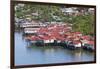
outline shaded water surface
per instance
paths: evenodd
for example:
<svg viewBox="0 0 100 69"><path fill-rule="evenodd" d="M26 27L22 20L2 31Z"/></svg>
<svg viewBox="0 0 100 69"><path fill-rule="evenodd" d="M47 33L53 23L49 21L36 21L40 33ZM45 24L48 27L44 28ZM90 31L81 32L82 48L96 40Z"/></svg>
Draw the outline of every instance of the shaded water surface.
<svg viewBox="0 0 100 69"><path fill-rule="evenodd" d="M77 50L75 51L66 49L59 47L55 47L51 46L41 47L33 46L29 48L27 46L27 42L24 40L21 32L17 33L19 32L15 32L15 65L22 65L37 64L42 64L57 63L62 63L71 62L75 62L90 61L94 61L94 54L90 52L82 50Z"/></svg>

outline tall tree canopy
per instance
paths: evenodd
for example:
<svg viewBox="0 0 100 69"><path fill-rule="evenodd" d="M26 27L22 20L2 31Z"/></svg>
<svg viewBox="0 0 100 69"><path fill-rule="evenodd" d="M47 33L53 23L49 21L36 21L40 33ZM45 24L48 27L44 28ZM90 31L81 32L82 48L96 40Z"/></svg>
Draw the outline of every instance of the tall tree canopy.
<svg viewBox="0 0 100 69"><path fill-rule="evenodd" d="M79 31L83 33L84 34L94 34L94 26L95 28L94 23L94 15L88 14L90 15L78 16L74 17L73 20L73 30L75 31Z"/></svg>

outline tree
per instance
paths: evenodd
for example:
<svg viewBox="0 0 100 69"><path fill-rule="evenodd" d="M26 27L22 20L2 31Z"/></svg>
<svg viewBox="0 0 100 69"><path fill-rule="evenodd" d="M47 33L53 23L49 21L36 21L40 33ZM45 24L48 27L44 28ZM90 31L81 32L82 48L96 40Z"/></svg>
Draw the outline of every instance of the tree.
<svg viewBox="0 0 100 69"><path fill-rule="evenodd" d="M88 34L93 33L94 35L94 15L92 15L88 14L88 15L81 16L77 16L74 18L73 19L73 23L74 21L73 26L73 30L75 31L79 31L83 33L84 34Z"/></svg>
<svg viewBox="0 0 100 69"><path fill-rule="evenodd" d="M24 6L22 7L19 6L19 4L16 4L17 7L15 11L15 14L17 18L23 18L23 19L27 18L26 14L27 15L29 15L31 16L28 16L29 18L39 20L45 22L47 22L45 21L51 22L53 19L54 21L53 16L55 16L55 15L60 17L61 15L61 13L60 6L50 5L34 4L35 5L31 4L24 4ZM39 15L37 16L32 16L31 14L33 13L37 13Z"/></svg>

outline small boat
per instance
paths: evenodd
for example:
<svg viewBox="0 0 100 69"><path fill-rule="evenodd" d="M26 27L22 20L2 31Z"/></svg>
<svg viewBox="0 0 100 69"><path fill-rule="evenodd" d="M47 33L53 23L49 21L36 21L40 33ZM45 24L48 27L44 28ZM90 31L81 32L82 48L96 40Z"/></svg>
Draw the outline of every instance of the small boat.
<svg viewBox="0 0 100 69"><path fill-rule="evenodd" d="M67 48L72 49L81 49L82 45L80 41L69 41L67 44Z"/></svg>
<svg viewBox="0 0 100 69"><path fill-rule="evenodd" d="M85 44L81 47L85 50L92 51L95 51L94 41L88 41L89 42Z"/></svg>

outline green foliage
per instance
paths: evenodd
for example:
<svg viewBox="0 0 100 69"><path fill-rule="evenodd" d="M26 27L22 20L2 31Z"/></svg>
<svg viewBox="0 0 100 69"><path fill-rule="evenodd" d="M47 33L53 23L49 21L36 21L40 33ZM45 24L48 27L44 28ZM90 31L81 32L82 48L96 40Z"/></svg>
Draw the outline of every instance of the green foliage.
<svg viewBox="0 0 100 69"><path fill-rule="evenodd" d="M77 16L73 18L73 30L75 31L79 31L83 33L84 34L92 34L90 33L94 34L94 16L89 14L90 15Z"/></svg>
<svg viewBox="0 0 100 69"><path fill-rule="evenodd" d="M27 18L26 15L30 15L30 17L28 18L39 20L44 22L47 21L51 22L53 19L54 21L53 16L54 15L59 16L60 18L61 14L61 11L59 6L45 5L33 4L35 5L31 4L24 4L24 6L22 7L17 7L15 11L15 14L17 18L23 18L23 19ZM37 16L32 16L31 13L36 13L39 15ZM18 4L15 5L18 6Z"/></svg>
<svg viewBox="0 0 100 69"><path fill-rule="evenodd" d="M18 6L18 4L14 5L18 7L16 8L15 12L15 16L18 18L24 18L22 19L30 18L32 20L38 20L42 22L46 22L57 21L61 21L67 23L71 23L74 25L72 27L74 31L79 31L83 33L84 34L92 34L90 33L94 34L94 15L90 14L87 15L73 16L64 15L61 10L61 7L60 6L52 5L48 5L36 4L32 5L34 4L24 4L24 6L20 7L22 6ZM38 15L37 16L33 16L32 13L37 13ZM58 20L55 18L53 17L55 16L59 18ZM30 16L27 16L28 15Z"/></svg>

